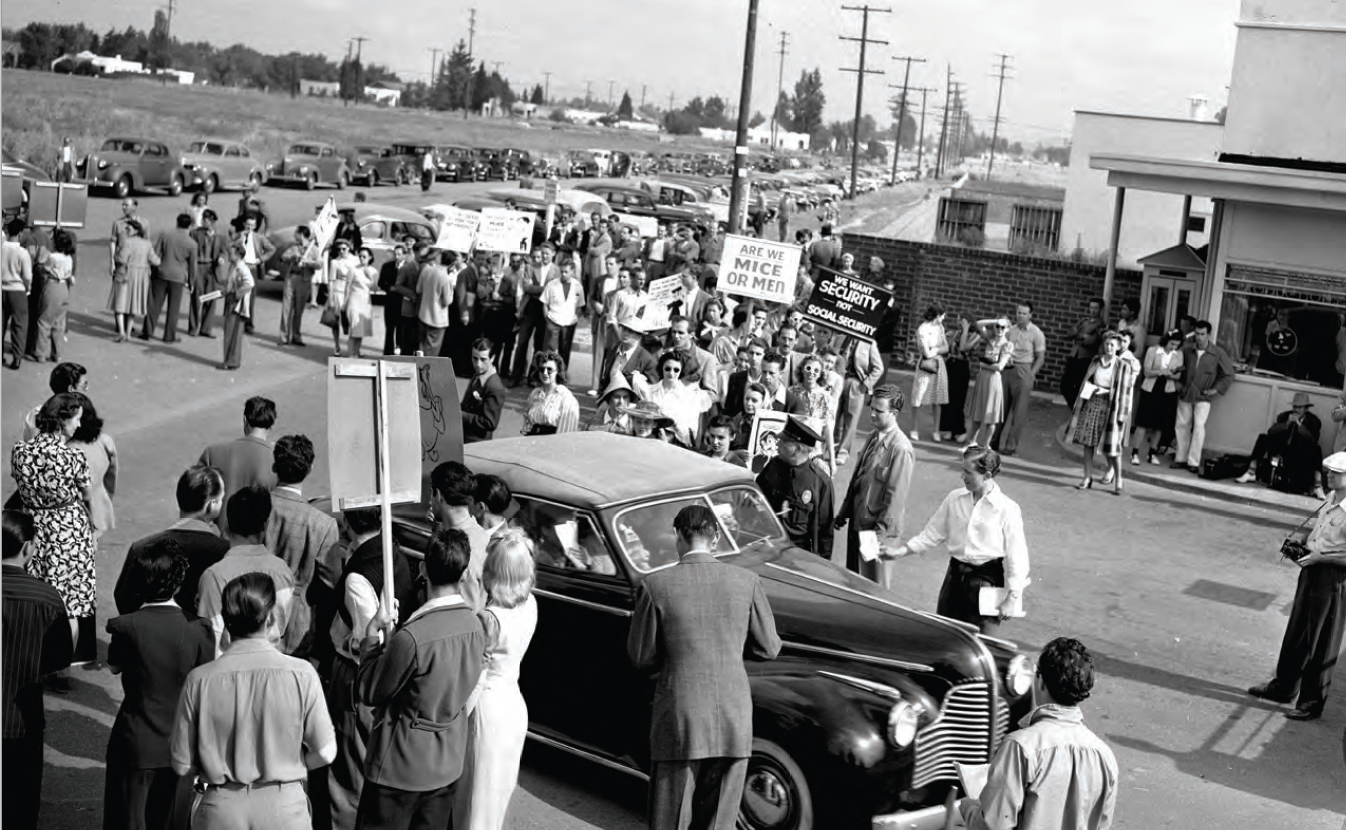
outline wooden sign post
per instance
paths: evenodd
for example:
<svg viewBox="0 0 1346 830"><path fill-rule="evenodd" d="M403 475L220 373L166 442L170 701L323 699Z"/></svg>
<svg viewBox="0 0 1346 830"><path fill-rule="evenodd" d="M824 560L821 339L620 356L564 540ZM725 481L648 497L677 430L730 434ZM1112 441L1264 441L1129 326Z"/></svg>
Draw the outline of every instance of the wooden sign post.
<svg viewBox="0 0 1346 830"><path fill-rule="evenodd" d="M394 593L392 566L393 545L392 504L420 501L421 486L420 405L414 364L383 361L333 358L329 360L328 390L329 458L332 505L342 510L375 505L380 506L384 573L383 606L391 612Z"/></svg>

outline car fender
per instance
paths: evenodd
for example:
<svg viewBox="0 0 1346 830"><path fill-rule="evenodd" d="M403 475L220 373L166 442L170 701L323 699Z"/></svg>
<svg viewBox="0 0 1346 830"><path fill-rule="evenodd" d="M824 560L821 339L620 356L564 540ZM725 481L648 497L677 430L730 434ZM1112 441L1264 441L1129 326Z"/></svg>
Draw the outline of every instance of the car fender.
<svg viewBox="0 0 1346 830"><path fill-rule="evenodd" d="M936 712L934 701L907 677L887 675L882 682L873 680L849 666L837 665L813 670L795 661L778 661L775 667L750 674L754 711L754 734L780 741L790 750L801 754L796 760L807 766L829 759L864 769L874 768L894 753L910 749L895 747L887 738L888 713L899 697Z"/></svg>

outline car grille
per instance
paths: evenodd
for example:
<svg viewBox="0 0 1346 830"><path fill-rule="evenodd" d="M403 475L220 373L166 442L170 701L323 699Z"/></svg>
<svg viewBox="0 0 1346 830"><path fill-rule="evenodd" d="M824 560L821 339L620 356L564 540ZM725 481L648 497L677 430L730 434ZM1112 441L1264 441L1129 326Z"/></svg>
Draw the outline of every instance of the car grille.
<svg viewBox="0 0 1346 830"><path fill-rule="evenodd" d="M987 763L989 759L988 733L995 731L997 740L1007 727L1008 709L1002 715L998 710L993 722L991 703L992 693L988 682L978 681L957 686L949 692L944 702L942 718L918 733L916 741L916 756L911 787L918 788L940 779L956 778L955 763Z"/></svg>

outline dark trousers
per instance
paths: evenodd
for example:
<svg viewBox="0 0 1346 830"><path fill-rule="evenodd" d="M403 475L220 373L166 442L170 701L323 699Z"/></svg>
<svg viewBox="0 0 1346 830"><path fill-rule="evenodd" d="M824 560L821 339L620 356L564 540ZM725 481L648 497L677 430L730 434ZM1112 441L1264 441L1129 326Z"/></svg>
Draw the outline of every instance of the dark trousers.
<svg viewBox="0 0 1346 830"><path fill-rule="evenodd" d="M4 795L0 802L0 822L6 830L34 830L38 822L43 774L43 752L44 734L40 731L23 737L1 739L0 776Z"/></svg>
<svg viewBox="0 0 1346 830"><path fill-rule="evenodd" d="M43 286L39 313L34 324L36 331L31 353L39 360L49 359L59 362L59 355L65 334L66 318L69 305L69 282L62 280L47 279Z"/></svg>
<svg viewBox="0 0 1346 830"><path fill-rule="evenodd" d="M1004 420L998 427L992 440L992 447L998 451L1012 453L1017 452L1019 442L1026 424L1033 387L1033 383L1030 364L1013 364L1002 373L1004 393Z"/></svg>
<svg viewBox="0 0 1346 830"><path fill-rule="evenodd" d="M650 787L649 821L651 830L733 830L742 798L748 763L748 758L731 758L716 757L694 760L655 761Z"/></svg>
<svg viewBox="0 0 1346 830"><path fill-rule="evenodd" d="M360 794L358 815L355 826L358 830L452 830L452 814L457 781L437 789L426 791L405 791L366 781Z"/></svg>
<svg viewBox="0 0 1346 830"><path fill-rule="evenodd" d="M839 404L835 440L836 449L838 453L844 452L849 454L863 409L867 391L863 383L856 377L847 377L844 382L842 395Z"/></svg>
<svg viewBox="0 0 1346 830"><path fill-rule="evenodd" d="M170 830L186 827L190 820L193 795L192 778L177 775L171 768L137 769L125 763L109 758L105 781L103 830Z"/></svg>
<svg viewBox="0 0 1346 830"><path fill-rule="evenodd" d="M198 298L218 288L211 263L198 263L197 275L192 286L193 293L189 301L188 330L191 335L210 335L212 327L214 311L216 300L201 302Z"/></svg>
<svg viewBox="0 0 1346 830"><path fill-rule="evenodd" d="M1087 357L1071 357L1066 360L1060 380L1059 388L1067 406L1073 406L1082 387L1091 359Z"/></svg>
<svg viewBox="0 0 1346 830"><path fill-rule="evenodd" d="M365 752L374 717L373 709L358 702L354 694L354 682L358 666L346 657L337 656L327 690L327 702L337 741L337 757L326 770L325 788L330 802L330 820L333 830L349 830L355 826L362 792L365 784L364 772Z"/></svg>
<svg viewBox="0 0 1346 830"><path fill-rule="evenodd" d="M184 284L156 278L152 278L148 310L140 337L145 340L153 337L155 324L167 300L167 308L163 338L163 342L175 342L177 338L178 321Z"/></svg>
<svg viewBox="0 0 1346 830"><path fill-rule="evenodd" d="M1265 483L1288 492L1307 494L1318 484L1322 465L1322 449L1316 442L1295 433L1292 428L1284 424L1276 424L1256 439L1251 458L1257 465L1257 477ZM1280 478L1273 478L1273 471L1270 461L1270 457L1279 457L1283 470Z"/></svg>
<svg viewBox="0 0 1346 830"><path fill-rule="evenodd" d="M401 318L397 334L397 343L402 355L407 356L413 355L420 349L421 337L421 324L415 313L408 315L404 314Z"/></svg>
<svg viewBox="0 0 1346 830"><path fill-rule="evenodd" d="M965 432L964 409L969 392L970 370L969 361L962 359L948 359L946 363L949 397L949 403L941 408L940 430L957 436Z"/></svg>
<svg viewBox="0 0 1346 830"><path fill-rule="evenodd" d="M383 349L383 355L392 355L396 354L400 331L403 324L400 298L394 295L385 295L384 308L384 325L385 333Z"/></svg>
<svg viewBox="0 0 1346 830"><path fill-rule="evenodd" d="M533 309L526 308L524 314L519 320L519 326L516 337L516 344L511 374L514 379L522 380L526 377L528 369L528 351L531 338L533 351L537 352L545 349L545 337L546 331L545 318L540 307Z"/></svg>
<svg viewBox="0 0 1346 830"><path fill-rule="evenodd" d="M5 345L10 351L14 362L19 363L27 349L28 335L28 296L22 291L13 291L5 290L3 294L3 333Z"/></svg>
<svg viewBox="0 0 1346 830"><path fill-rule="evenodd" d="M971 565L950 557L948 569L940 591L936 610L937 614L978 626L982 633L993 633L998 630L1000 623L997 617L983 617L979 609L979 596L981 587L1004 587L1004 559L996 559L979 566Z"/></svg>
<svg viewBox="0 0 1346 830"><path fill-rule="evenodd" d="M1330 564L1315 564L1301 568L1293 605L1283 638L1273 686L1277 692L1291 693L1298 690L1297 709L1320 708L1325 701L1343 639L1343 627L1346 623L1346 570Z"/></svg>
<svg viewBox="0 0 1346 830"><path fill-rule="evenodd" d="M889 563L882 559L866 561L860 553L860 545L859 534L860 530L872 530L876 528L862 528L853 520L848 523L846 531L846 557L845 564L847 569L886 588L891 588L891 575Z"/></svg>
<svg viewBox="0 0 1346 830"><path fill-rule="evenodd" d="M279 339L282 344L303 344L302 323L304 310L311 296L311 274L304 269L292 269L286 278L283 290L280 316Z"/></svg>
<svg viewBox="0 0 1346 830"><path fill-rule="evenodd" d="M512 306L503 306L496 308L481 308L478 335L490 340L492 345L491 352L496 371L503 375L509 370L515 338L514 326L517 318Z"/></svg>
<svg viewBox="0 0 1346 830"><path fill-rule="evenodd" d="M46 280L43 268L33 268L33 281L27 298L28 310L27 318L29 324L23 353L32 357L37 337L37 322L42 312L43 296Z"/></svg>
<svg viewBox="0 0 1346 830"><path fill-rule="evenodd" d="M224 298L226 311L224 315L223 336L223 365L230 368L237 368L241 365L245 335L245 319L234 308L238 301L237 295L226 294Z"/></svg>
<svg viewBox="0 0 1346 830"><path fill-rule="evenodd" d="M567 373L570 369L570 356L577 324L566 326L555 325L551 320L546 320L545 329L544 348L557 351L564 361Z"/></svg>

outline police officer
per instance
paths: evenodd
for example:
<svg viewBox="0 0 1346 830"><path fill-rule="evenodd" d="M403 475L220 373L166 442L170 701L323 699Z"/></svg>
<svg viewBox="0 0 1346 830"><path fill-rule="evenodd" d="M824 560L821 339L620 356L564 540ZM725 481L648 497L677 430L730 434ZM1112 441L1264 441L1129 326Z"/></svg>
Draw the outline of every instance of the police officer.
<svg viewBox="0 0 1346 830"><path fill-rule="evenodd" d="M822 439L814 429L797 416L790 415L781 433L777 455L767 463L758 476L757 481L772 507L780 517L788 536L795 545L830 560L832 554L834 510L833 486L829 476L812 458L812 453Z"/></svg>

